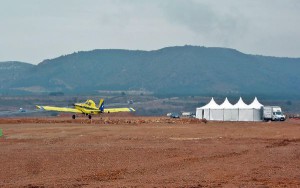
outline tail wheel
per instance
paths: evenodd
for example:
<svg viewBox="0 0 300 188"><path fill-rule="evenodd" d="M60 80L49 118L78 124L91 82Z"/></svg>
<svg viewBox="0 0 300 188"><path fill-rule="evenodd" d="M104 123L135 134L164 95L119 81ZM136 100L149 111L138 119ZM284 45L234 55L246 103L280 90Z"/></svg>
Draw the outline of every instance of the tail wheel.
<svg viewBox="0 0 300 188"><path fill-rule="evenodd" d="M77 117L74 115L72 115L72 119L75 119Z"/></svg>
<svg viewBox="0 0 300 188"><path fill-rule="evenodd" d="M89 117L87 118L92 119L92 116L90 115L87 116Z"/></svg>

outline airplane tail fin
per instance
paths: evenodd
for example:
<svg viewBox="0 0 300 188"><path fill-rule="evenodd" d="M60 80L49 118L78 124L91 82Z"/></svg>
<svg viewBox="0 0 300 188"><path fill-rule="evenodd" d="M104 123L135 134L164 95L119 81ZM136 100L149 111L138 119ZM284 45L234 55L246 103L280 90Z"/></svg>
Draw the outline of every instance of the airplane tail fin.
<svg viewBox="0 0 300 188"><path fill-rule="evenodd" d="M98 107L100 111L103 111L104 109L104 99L100 99L99 106Z"/></svg>

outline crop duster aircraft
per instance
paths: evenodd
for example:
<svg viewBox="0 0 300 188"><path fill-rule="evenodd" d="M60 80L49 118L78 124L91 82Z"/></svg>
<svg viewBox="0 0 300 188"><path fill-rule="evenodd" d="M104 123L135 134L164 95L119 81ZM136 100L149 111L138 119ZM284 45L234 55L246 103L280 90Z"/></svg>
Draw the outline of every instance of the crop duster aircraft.
<svg viewBox="0 0 300 188"><path fill-rule="evenodd" d="M39 109L47 111L56 111L60 112L77 113L88 115L89 119L93 118L92 117L92 114L109 113L122 112L131 112L136 111L132 108L104 108L104 100L102 99L101 98L99 104L97 107L94 101L89 99L84 103L77 103L73 104L74 106L74 108L61 107L49 106L35 106ZM77 118L76 117L73 113L72 118L73 119Z"/></svg>

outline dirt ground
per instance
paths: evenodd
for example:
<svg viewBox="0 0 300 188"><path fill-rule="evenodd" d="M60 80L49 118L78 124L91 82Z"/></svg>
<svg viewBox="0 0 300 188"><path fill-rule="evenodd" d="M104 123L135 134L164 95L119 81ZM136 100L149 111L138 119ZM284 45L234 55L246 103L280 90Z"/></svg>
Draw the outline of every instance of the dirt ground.
<svg viewBox="0 0 300 188"><path fill-rule="evenodd" d="M97 117L91 121L83 117L73 120L68 117L46 118L0 118L0 128L4 132L0 140L0 187L300 187L300 120L289 120L285 122L210 122L204 123L194 119L170 119L162 117Z"/></svg>

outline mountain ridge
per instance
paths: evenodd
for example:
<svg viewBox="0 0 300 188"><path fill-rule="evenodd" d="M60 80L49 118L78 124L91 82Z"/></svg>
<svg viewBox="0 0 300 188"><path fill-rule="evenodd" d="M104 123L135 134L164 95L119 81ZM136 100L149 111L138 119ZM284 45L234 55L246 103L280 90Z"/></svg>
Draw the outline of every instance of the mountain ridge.
<svg viewBox="0 0 300 188"><path fill-rule="evenodd" d="M298 71L300 67L300 58L277 57L245 54L234 49L214 47L192 46L174 46L150 51L134 50L112 49L99 49L88 51L81 51L51 59L45 60L38 64L25 70L19 79L15 79L2 89L12 91L18 89L34 87L42 88L46 91L60 91L68 93L85 92L94 92L100 90L135 90L144 89L158 94L191 95L210 95L208 94L229 95L256 94L259 95L299 95L296 91L300 91L300 77Z"/></svg>

